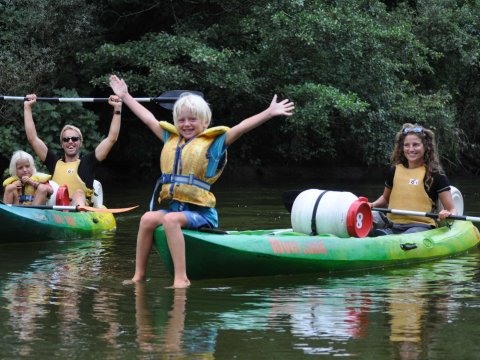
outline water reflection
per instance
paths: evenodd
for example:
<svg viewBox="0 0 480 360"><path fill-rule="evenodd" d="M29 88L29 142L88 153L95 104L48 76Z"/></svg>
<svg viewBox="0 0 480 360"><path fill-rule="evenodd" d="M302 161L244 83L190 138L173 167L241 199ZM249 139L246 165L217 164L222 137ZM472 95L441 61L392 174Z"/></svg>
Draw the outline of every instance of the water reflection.
<svg viewBox="0 0 480 360"><path fill-rule="evenodd" d="M117 218L118 230L114 238L67 242L58 241L42 244L2 245L0 253L0 331L3 336L0 342L1 358L88 358L123 359L188 358L223 359L302 359L317 355L401 359L448 358L477 358L479 349L478 344L480 314L480 253L476 251L460 257L404 268L319 277L313 275L227 279L196 281L190 289L167 289L172 282L156 253L151 256L149 281L135 286L122 286L120 282L130 276L134 267L135 241L140 212ZM278 228L289 227L288 215L282 205L278 188L256 189L249 192L239 189L219 195L222 228ZM121 207L126 203L138 203L131 194L123 194L112 207ZM367 191L344 188L349 191L368 195ZM334 188L322 183L321 188ZM378 195L378 188L370 192Z"/></svg>
<svg viewBox="0 0 480 360"><path fill-rule="evenodd" d="M186 324L187 314L187 296L189 289L169 289L163 294L162 305L158 307L158 303L153 309L148 303L148 299L151 299L152 294L148 294L147 287L145 283L134 284L135 290L135 308L136 312L137 336L136 340L139 348L143 353L168 355L168 358L187 358L190 356L203 359L213 359L215 347L216 329L201 323L196 322L193 326ZM191 309L191 314L195 311Z"/></svg>
<svg viewBox="0 0 480 360"><path fill-rule="evenodd" d="M134 285L135 289L135 316L137 329L136 332L137 339L136 340L139 348L145 352L151 352L155 350L160 350L160 346L156 339L155 329L151 310L147 304L145 284L143 283L138 283ZM179 335L175 340L174 345L175 348L179 347L180 337ZM181 332L183 327L183 323L177 332ZM183 317L185 312L180 309L177 311L182 311Z"/></svg>
<svg viewBox="0 0 480 360"><path fill-rule="evenodd" d="M180 357L184 354L183 347L183 341L185 317L186 297L186 289L172 289L173 297L168 296L171 300L171 307L164 316L162 313L153 315L147 303L146 291L144 282L133 285L135 286L135 302L137 333L137 342L139 347L143 352L154 353L166 352L172 357ZM162 326L157 329L162 331L159 337L156 331L156 326L152 320L158 318L159 314L161 319L168 318ZM165 312L164 307L161 312Z"/></svg>
<svg viewBox="0 0 480 360"><path fill-rule="evenodd" d="M122 275L115 279L116 286L105 278L105 273L114 274L105 260L115 243L104 240L100 242L81 243L58 252L53 252L32 262L26 269L8 274L2 285L2 308L8 315L2 327L9 330L8 340L15 348L13 353L28 357L35 355L40 340L47 337L57 339L43 347L58 349L56 353L66 356L85 349L92 349L103 358L127 358L135 354L157 357L178 358L224 358L254 356L259 350L287 359L313 355L357 356L371 351L394 354L392 358L407 359L425 358L442 345L443 329L449 324L462 321L462 301L468 301L479 293L479 256L477 252L457 258L443 260L414 267L330 277L313 278L309 276L275 277L197 281L195 287L187 289L168 289L169 278L161 278L127 287L120 286Z"/></svg>
<svg viewBox="0 0 480 360"><path fill-rule="evenodd" d="M60 348L67 348L81 336L78 327L83 322L80 303L85 293L96 289L90 289L83 284L84 280L93 276L100 276L104 270L102 264L102 260L112 243L110 239L106 238L101 240L90 239L64 244L56 242L34 245L40 248L44 246L43 252L50 252L47 256L38 258L28 265L26 270L8 273L2 283L1 291L3 307L8 313L8 326L16 336L15 341L18 345L19 353L25 356L32 355L34 350L32 341L41 339L51 330L58 332ZM58 247L61 251L50 253L52 246ZM48 322L55 316L55 323L53 326Z"/></svg>
<svg viewBox="0 0 480 360"><path fill-rule="evenodd" d="M447 260L412 268L334 278L319 278L314 286L304 277L260 278L252 280L247 289L243 280L230 280L231 286L209 286L209 282L200 282L199 287L187 289L167 289L162 292L162 305L151 305L153 294L148 294L149 284L140 284L135 287L135 302L138 346L144 352L152 354L168 354L175 358L187 358L195 355L204 358L221 358L228 352L230 357L236 356L239 343L257 344L262 347L275 340L276 345L271 355L282 353L282 358L298 358L298 350L304 355L328 355L354 356L365 351L365 345L372 351L396 353L394 358L405 359L426 358L438 342L444 325L458 320L458 284L471 282L477 274L478 264L478 253L451 261ZM291 345L291 350L282 349L278 341ZM255 354L254 346L249 349L241 348L251 356Z"/></svg>
<svg viewBox="0 0 480 360"><path fill-rule="evenodd" d="M93 305L93 317L102 324L105 330L99 336L107 345L107 347L117 349L121 348L122 345L120 339L122 328L119 317L119 311L118 303L120 298L119 294L111 291L111 289L105 289L101 288L94 294ZM106 358L115 358L115 354L111 354Z"/></svg>

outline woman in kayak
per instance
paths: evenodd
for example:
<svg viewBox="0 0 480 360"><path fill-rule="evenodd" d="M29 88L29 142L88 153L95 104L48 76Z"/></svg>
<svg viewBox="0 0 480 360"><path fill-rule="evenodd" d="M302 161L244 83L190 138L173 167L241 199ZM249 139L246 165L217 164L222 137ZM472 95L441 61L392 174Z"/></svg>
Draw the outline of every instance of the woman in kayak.
<svg viewBox="0 0 480 360"><path fill-rule="evenodd" d="M406 123L396 135L394 149L391 156L391 162L392 166L389 170L382 195L372 203L370 203L371 207L387 207L391 209L397 209L422 212L431 212L434 208L438 198L444 208L439 213L439 218L444 219L457 213L450 189L450 183L442 168L439 160L433 131L416 124ZM376 235L419 232L433 228L437 225L434 220L428 217L388 214L387 228L374 230Z"/></svg>
<svg viewBox="0 0 480 360"><path fill-rule="evenodd" d="M10 177L3 182L4 190L3 202L7 204L40 205L44 205L49 197L54 191L49 183L51 176L49 175L37 172L33 158L30 154L21 150L14 152L11 158L9 169Z"/></svg>
<svg viewBox="0 0 480 360"><path fill-rule="evenodd" d="M145 279L148 256L152 248L154 231L158 226L163 225L174 266L174 288L186 288L191 284L186 274L185 243L182 228L197 229L201 227L218 227L218 216L215 208L216 200L209 187L218 179L226 163L226 148L240 137L274 117L282 115L291 116L295 105L286 99L278 102L276 94L266 110L243 121L232 128L219 126L208 129L211 119L211 109L203 98L197 95L189 94L180 97L175 104L173 110L174 125L163 121L159 123L152 113L132 97L124 80L112 75L110 79L110 85L115 93L150 129L164 144L161 154L160 163L162 174L162 187L159 200L168 203L168 209L148 212L142 216L137 237L136 260L135 273L131 281L136 282Z"/></svg>

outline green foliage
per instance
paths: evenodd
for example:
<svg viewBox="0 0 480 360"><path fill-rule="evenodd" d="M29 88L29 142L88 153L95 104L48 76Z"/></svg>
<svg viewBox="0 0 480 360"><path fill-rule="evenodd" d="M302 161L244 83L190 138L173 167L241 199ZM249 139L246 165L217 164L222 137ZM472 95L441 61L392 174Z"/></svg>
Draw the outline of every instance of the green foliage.
<svg viewBox="0 0 480 360"><path fill-rule="evenodd" d="M71 88L75 80L74 58L75 54L79 49L88 50L93 44L89 46L98 28L94 23L94 6L83 0L20 0L18 1L3 1L0 5L0 60L2 64L0 71L2 82L0 89L2 93L19 90L23 93L62 86L67 82Z"/></svg>
<svg viewBox="0 0 480 360"><path fill-rule="evenodd" d="M52 96L56 94L77 93L73 91L55 91L51 89L65 87L72 88L77 86L78 68L75 61L75 53L81 49L85 51L95 45L94 39L99 28L95 22L95 6L84 0L18 0L18 1L0 1L0 75L0 94L20 96L35 92L40 96ZM0 105L0 162L7 163L14 149L30 150L23 129L23 103L15 102L5 102ZM38 104L35 111L39 116L37 127L47 144L58 144L58 134L65 116L70 116L68 112L73 105L56 105L49 109L49 104ZM75 116L75 121L80 120L92 129L96 129L95 119L90 113L83 119L84 110L80 105L79 116Z"/></svg>
<svg viewBox="0 0 480 360"><path fill-rule="evenodd" d="M427 46L442 55L430 61L435 70L434 75L421 79L421 86L428 91L437 91L448 94L451 100L449 104L453 114L449 126L444 127L447 132L440 137L441 144L445 143L454 150L445 152L444 160L465 168L469 171L478 174L480 173L480 149L478 145L480 141L480 123L477 118L480 111L480 36L480 19L478 15L480 11L480 1L463 1L443 0L431 2L426 0L422 0L417 3L418 14L413 21L415 34ZM441 108L437 107L434 111L439 112Z"/></svg>
<svg viewBox="0 0 480 360"><path fill-rule="evenodd" d="M384 130L379 135L390 136L406 120L404 108L406 103L415 103L418 107L414 111L427 112L421 107L426 103L416 99L423 96L414 82L415 78L433 72L428 59L436 59L439 55L419 41L412 32L412 12L402 8L390 13L380 1L339 1L274 1L213 3L221 8L221 16L212 21L207 11L190 18L179 19L175 34L151 33L138 40L116 45L106 43L94 53L85 55L82 59L85 65L94 64L117 69L117 73L126 79L132 92L141 91L153 94L172 88L197 88L205 92L214 109L214 115L227 125L233 125L256 110L260 103L266 104L274 92L286 95L297 102L296 116L280 125L282 131L268 136L271 141L255 142L257 149L242 150L243 158L255 162L259 154L265 155L267 149L258 149L260 142L265 148L278 147L284 159L323 160L328 153L330 159L341 153L343 162L349 158L372 165L384 162L390 149L391 139L368 145L372 131L378 132L376 122L383 121ZM107 74L93 79L94 84L99 85L105 82ZM346 145L353 151L354 157L342 150Z"/></svg>
<svg viewBox="0 0 480 360"><path fill-rule="evenodd" d="M334 160L337 155L337 141L335 136L343 127L348 126L348 121L353 115L363 113L367 110L368 104L362 101L354 94L343 94L337 88L310 83L286 87L283 91L296 99L302 99L296 103L297 109L294 116L287 119L282 129L283 132L288 133L290 141L280 145L278 150L284 157L296 162L304 160L308 160L325 157Z"/></svg>
<svg viewBox="0 0 480 360"><path fill-rule="evenodd" d="M274 94L295 100L296 108L294 117L271 121L238 141L230 155L231 160L260 166L264 163L305 163L382 165L388 163L395 133L404 122L416 122L436 130L442 158L447 165L475 171L479 166L480 123L477 115L480 111L479 33L480 25L480 2L448 0L431 1L329 0L261 0L225 1L215 0L162 2L154 1L103 0L96 2L77 0L3 1L0 5L0 92L19 94L49 92L54 88L75 89L84 96L96 86L96 92L107 91L107 77L113 72L126 79L132 93L139 96L155 96L171 89L189 89L203 91L212 107L215 125L234 125L243 119L266 108ZM145 135L126 121L121 133L128 132L122 146L138 150L129 154L127 159L142 169L152 167L154 141L139 142L134 140ZM0 148L6 149L22 137L20 113L16 107L1 104ZM63 104L43 110L50 121L61 123L70 117L79 120L82 130L92 129L92 145L95 139L93 114L68 113ZM42 113L38 117L45 129L44 136L55 141L56 134ZM170 115L152 106L152 110L160 119ZM128 134L130 128L139 133Z"/></svg>

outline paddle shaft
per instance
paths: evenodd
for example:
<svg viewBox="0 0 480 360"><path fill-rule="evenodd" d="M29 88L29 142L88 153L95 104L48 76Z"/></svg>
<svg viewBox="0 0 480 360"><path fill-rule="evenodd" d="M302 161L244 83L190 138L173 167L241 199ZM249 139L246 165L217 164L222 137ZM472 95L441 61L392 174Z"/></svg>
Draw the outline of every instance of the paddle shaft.
<svg viewBox="0 0 480 360"><path fill-rule="evenodd" d="M70 211L83 211L82 207L78 206L73 206L53 205L32 205L12 204L4 204L2 201L2 204L12 207L32 208L39 209L49 210Z"/></svg>
<svg viewBox="0 0 480 360"><path fill-rule="evenodd" d="M389 213L399 215L404 215L419 216L432 218L437 219L439 218L439 214L426 212L411 211L405 210L393 209L375 208L371 210L385 213ZM476 222L480 222L480 217L466 216L455 215L451 215L447 217L447 219L458 220L462 220Z"/></svg>
<svg viewBox="0 0 480 360"><path fill-rule="evenodd" d="M156 97L134 98L137 102L152 102L170 110L173 108L173 103L175 103L181 95L185 93L189 93L197 95L203 97L203 93L199 91L187 90L171 90L167 91ZM37 97L36 100L38 101L61 102L108 102L110 98L70 98L48 97ZM28 99L23 96L0 96L0 100L10 100L25 101Z"/></svg>
<svg viewBox="0 0 480 360"><path fill-rule="evenodd" d="M73 211L77 212L84 211L98 212L107 213L117 213L126 212L134 209L138 207L138 206L131 207L127 208L118 208L114 209L104 208L97 208L86 206L72 206L50 205L20 205L4 204L6 205L12 207L16 207L31 208L47 210L69 211ZM3 202L0 203L5 204Z"/></svg>
<svg viewBox="0 0 480 360"><path fill-rule="evenodd" d="M37 101L58 102L108 102L110 98L66 98L44 97L37 97L36 99ZM166 102L174 103L179 97L166 97L158 96L160 97L148 98L133 98L139 102ZM0 96L0 100L9 100L26 101L27 99L26 97L16 96Z"/></svg>

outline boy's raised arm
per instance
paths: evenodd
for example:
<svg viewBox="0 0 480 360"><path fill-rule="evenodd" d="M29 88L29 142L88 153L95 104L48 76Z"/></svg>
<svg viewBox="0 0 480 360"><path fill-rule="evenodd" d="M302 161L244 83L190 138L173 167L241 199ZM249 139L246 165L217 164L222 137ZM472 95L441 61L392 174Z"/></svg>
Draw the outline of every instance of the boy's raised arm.
<svg viewBox="0 0 480 360"><path fill-rule="evenodd" d="M155 117L151 112L132 97L128 91L128 87L124 80L119 78L115 75L111 75L109 81L111 87L115 94L121 98L124 104L126 104L133 113L143 122L147 125L150 129L159 139L163 141L163 132L160 126L158 121Z"/></svg>

